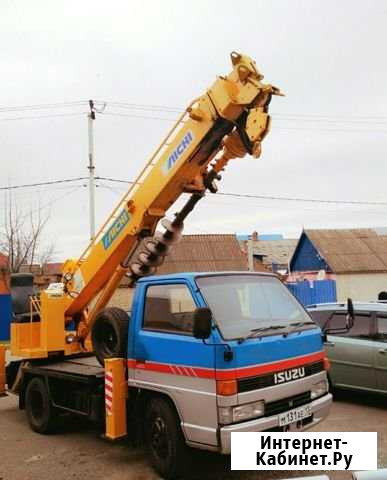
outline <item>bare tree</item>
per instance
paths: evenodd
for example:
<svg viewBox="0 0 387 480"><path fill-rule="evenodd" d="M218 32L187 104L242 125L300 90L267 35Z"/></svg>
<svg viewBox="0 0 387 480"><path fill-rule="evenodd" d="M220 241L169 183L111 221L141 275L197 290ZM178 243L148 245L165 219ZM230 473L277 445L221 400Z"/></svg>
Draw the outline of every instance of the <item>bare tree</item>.
<svg viewBox="0 0 387 480"><path fill-rule="evenodd" d="M48 263L54 252L54 244L45 244L43 240L43 233L49 218L49 214L43 216L41 207L27 212L22 211L14 201L10 194L6 200L6 206L4 213L3 225L0 232L0 251L8 257L8 269L10 273L16 273L20 271L21 265L27 265L31 266L35 263Z"/></svg>

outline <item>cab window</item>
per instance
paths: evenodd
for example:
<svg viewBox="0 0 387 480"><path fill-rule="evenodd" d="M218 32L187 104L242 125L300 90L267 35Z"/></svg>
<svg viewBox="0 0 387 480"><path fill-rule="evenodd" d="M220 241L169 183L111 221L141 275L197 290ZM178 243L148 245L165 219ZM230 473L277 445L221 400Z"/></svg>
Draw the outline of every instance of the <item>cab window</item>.
<svg viewBox="0 0 387 480"><path fill-rule="evenodd" d="M189 289L186 284L171 284L167 285L156 285L148 287L146 294L144 316L143 328L147 330L174 333L192 334L193 326L193 316L196 306Z"/></svg>

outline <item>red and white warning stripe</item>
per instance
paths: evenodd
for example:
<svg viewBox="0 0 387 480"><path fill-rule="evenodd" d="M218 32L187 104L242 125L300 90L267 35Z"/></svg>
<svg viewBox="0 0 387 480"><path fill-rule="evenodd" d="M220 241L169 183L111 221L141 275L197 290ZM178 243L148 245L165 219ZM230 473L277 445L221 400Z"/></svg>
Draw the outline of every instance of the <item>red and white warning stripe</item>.
<svg viewBox="0 0 387 480"><path fill-rule="evenodd" d="M106 373L105 371L105 403L106 413L109 415L113 414L112 413L113 391L113 377L112 372L107 371Z"/></svg>

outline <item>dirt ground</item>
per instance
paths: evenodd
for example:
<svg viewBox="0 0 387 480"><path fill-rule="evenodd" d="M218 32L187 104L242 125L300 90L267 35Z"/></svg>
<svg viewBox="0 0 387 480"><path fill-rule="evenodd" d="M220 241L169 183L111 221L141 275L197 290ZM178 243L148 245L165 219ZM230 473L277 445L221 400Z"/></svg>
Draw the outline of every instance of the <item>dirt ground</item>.
<svg viewBox="0 0 387 480"><path fill-rule="evenodd" d="M0 399L0 480L42 480L46 479L65 480L87 479L100 480L107 478L111 480L155 480L159 478L149 466L143 449L130 447L126 443L112 444L100 438L99 433L90 426L74 422L66 425L61 433L48 436L35 434L28 427L24 412L18 410L16 397L10 396ZM315 429L321 431L378 431L379 468L387 467L387 410L386 399L350 394L340 394L335 400L329 418ZM317 474L319 472L230 472L229 458L205 452L193 451L195 468L189 479L212 480L220 478L224 480L270 480ZM330 472L331 480L349 480L351 475L347 472Z"/></svg>

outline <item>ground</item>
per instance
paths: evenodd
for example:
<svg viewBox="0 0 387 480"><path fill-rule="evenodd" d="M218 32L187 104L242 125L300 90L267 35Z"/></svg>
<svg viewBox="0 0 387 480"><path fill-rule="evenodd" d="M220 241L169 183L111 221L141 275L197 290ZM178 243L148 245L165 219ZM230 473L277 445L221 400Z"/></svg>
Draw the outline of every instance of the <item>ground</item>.
<svg viewBox="0 0 387 480"><path fill-rule="evenodd" d="M100 438L97 431L90 426L74 422L66 425L61 432L54 435L44 436L32 432L26 422L25 413L17 409L17 398L13 396L0 398L0 480L41 480L47 478L58 480L74 480L86 478L117 480L155 480L159 478L149 466L143 449L130 447L126 443L112 444ZM387 410L384 399L353 394L340 394L334 402L329 418L315 429L321 431L378 431L379 468L387 467ZM213 480L220 478L224 480L271 480L302 476L313 472L230 472L229 467L229 458L203 452L193 451L195 468L190 479ZM349 472L331 472L330 477L334 480L350 480Z"/></svg>

